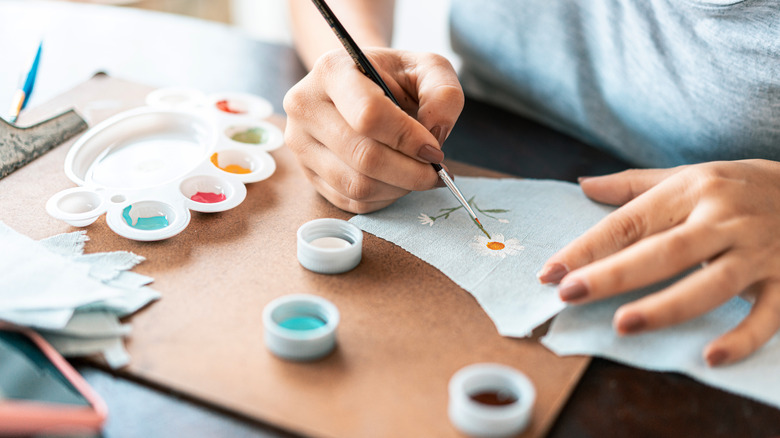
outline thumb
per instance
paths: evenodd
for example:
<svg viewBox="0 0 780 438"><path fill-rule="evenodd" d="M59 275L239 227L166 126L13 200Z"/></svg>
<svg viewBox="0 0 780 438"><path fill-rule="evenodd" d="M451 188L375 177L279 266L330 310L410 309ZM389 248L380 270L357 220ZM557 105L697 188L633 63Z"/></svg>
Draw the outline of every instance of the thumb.
<svg viewBox="0 0 780 438"><path fill-rule="evenodd" d="M680 171L684 166L666 169L632 169L613 174L595 177L582 177L578 180L585 195L597 202L613 205L622 205L637 197L670 176Z"/></svg>

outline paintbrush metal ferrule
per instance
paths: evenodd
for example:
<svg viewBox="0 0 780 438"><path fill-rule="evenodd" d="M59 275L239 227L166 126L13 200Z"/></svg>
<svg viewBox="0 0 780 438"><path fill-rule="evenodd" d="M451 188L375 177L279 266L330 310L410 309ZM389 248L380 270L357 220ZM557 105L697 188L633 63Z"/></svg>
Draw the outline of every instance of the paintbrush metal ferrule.
<svg viewBox="0 0 780 438"><path fill-rule="evenodd" d="M454 182L443 168L437 171L437 173L442 180L452 193L466 210L472 218L474 220L478 220L476 215L468 203L468 202L454 183Z"/></svg>
<svg viewBox="0 0 780 438"><path fill-rule="evenodd" d="M19 88L15 93L9 110L9 114L8 121L14 124L20 112L26 97L25 92Z"/></svg>
<svg viewBox="0 0 780 438"><path fill-rule="evenodd" d="M468 213L479 229L489 238L491 238L490 236L484 228L473 210L466 199L457 187L444 168L440 168L436 172L451 192Z"/></svg>

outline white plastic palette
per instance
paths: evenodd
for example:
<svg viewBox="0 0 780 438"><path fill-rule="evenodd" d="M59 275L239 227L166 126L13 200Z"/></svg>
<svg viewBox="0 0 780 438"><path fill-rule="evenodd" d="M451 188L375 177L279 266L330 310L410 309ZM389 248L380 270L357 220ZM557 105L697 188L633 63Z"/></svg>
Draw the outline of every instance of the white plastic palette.
<svg viewBox="0 0 780 438"><path fill-rule="evenodd" d="M283 145L283 134L277 127L263 120L273 112L270 103L254 95L235 93L216 94L207 98L195 90L180 88L167 88L154 91L147 96L147 106L121 113L91 128L69 150L65 160L65 174L80 187L63 190L49 199L45 208L49 214L74 226L88 226L105 212L107 224L115 233L130 239L144 241L162 240L174 236L186 228L190 220L190 210L201 212L216 212L228 210L240 204L246 196L245 184L261 181L270 177L276 169L275 161L268 152Z"/></svg>

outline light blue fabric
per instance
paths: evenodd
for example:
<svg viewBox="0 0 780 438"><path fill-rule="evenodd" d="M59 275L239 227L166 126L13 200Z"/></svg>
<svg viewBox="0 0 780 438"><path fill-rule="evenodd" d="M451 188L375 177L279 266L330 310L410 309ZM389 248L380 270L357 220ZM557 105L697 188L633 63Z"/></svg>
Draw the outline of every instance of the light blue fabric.
<svg viewBox="0 0 780 438"><path fill-rule="evenodd" d="M757 158L780 160L780 3L776 0L484 0L453 0L451 15L452 45L464 62L459 76L467 94L505 107L567 133L639 166L662 167L706 161Z"/></svg>
<svg viewBox="0 0 780 438"><path fill-rule="evenodd" d="M520 337L529 335L533 329L564 308L553 286L540 284L536 275L546 259L614 209L588 200L577 185L560 181L473 178L457 177L457 183L462 192L473 199L475 211L494 241L501 241L507 246L503 252L487 249L487 240L447 188L411 193L387 208L377 212L353 217L350 221L363 230L396 244L435 267L473 295L491 318L502 335Z"/></svg>
<svg viewBox="0 0 780 438"><path fill-rule="evenodd" d="M651 370L679 372L716 387L765 402L780 408L780 333L776 334L763 348L745 360L732 365L710 368L702 357L702 350L710 342L738 324L750 312L750 304L740 298L734 298L716 310L688 322L662 330L632 336L618 337L612 327L612 317L619 306L643 295L647 292L636 292L608 300L581 306L569 306L557 316L542 343L558 355L594 355L608 358L633 366Z"/></svg>

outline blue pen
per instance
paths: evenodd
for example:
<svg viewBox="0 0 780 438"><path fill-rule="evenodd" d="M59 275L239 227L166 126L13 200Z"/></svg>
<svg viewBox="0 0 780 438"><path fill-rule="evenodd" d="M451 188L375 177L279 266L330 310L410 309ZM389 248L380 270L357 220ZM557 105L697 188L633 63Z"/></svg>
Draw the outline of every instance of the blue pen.
<svg viewBox="0 0 780 438"><path fill-rule="evenodd" d="M9 112L9 120L11 123L15 123L21 110L25 107L33 90L37 74L38 67L42 50L42 41L38 47L36 55L24 82L14 95L11 108Z"/></svg>

